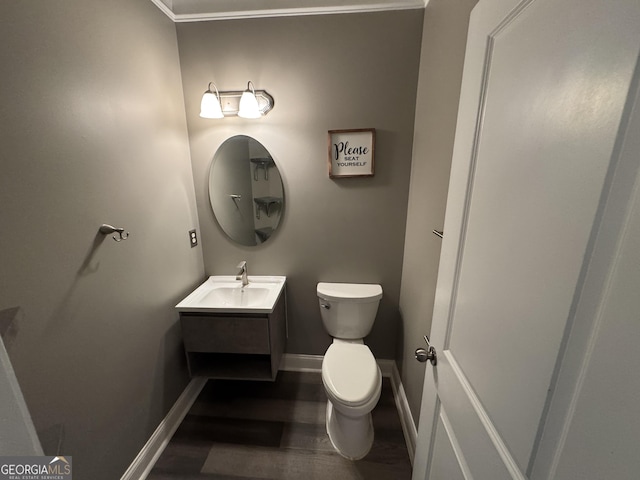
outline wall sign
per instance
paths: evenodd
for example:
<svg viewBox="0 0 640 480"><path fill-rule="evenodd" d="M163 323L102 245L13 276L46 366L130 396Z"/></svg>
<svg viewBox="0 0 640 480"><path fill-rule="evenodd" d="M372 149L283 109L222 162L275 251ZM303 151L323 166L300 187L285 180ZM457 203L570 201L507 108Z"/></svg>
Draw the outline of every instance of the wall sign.
<svg viewBox="0 0 640 480"><path fill-rule="evenodd" d="M329 178L365 176L374 176L374 168L375 129L353 129L351 130L330 130L328 134Z"/></svg>

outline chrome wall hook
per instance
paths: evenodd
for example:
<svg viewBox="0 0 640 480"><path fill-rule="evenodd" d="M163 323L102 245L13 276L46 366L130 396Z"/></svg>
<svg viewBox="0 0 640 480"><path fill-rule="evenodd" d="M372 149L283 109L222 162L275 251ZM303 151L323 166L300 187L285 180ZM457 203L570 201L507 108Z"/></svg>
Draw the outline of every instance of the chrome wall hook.
<svg viewBox="0 0 640 480"><path fill-rule="evenodd" d="M101 233L107 235L107 234L116 233L112 238L117 242L121 242L122 240L126 240L129 236L129 232L124 232L124 228L119 228L106 224L102 224L98 231Z"/></svg>
<svg viewBox="0 0 640 480"><path fill-rule="evenodd" d="M123 240L126 240L129 236L129 232L124 233L124 229L118 229L117 234L118 232L118 236L114 235L112 238L117 242L119 242Z"/></svg>
<svg viewBox="0 0 640 480"><path fill-rule="evenodd" d="M229 194L229 196L233 201L235 205L235 206L239 211L240 207L238 202L241 201L242 197L241 195L237 194Z"/></svg>

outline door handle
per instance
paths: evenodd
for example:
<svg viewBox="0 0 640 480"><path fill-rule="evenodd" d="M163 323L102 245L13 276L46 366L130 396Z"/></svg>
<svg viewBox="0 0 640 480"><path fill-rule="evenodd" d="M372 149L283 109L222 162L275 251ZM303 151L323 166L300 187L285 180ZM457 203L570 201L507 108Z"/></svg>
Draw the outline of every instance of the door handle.
<svg viewBox="0 0 640 480"><path fill-rule="evenodd" d="M424 339L427 345L427 348L417 348L415 351L415 356L416 360L422 363L429 360L433 366L437 366L437 353L435 347L430 344L429 339L425 334Z"/></svg>

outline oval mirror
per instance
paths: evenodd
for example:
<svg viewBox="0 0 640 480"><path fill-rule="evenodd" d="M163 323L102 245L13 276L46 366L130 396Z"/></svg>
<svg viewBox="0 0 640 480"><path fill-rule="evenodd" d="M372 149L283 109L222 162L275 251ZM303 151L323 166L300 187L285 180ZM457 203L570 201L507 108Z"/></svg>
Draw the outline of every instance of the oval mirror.
<svg viewBox="0 0 640 480"><path fill-rule="evenodd" d="M219 148L215 154L210 171L209 182L209 192L210 202L216 219L222 229L231 239L245 246L255 246L268 240L278 227L284 207L284 191L281 176L271 155L261 143L249 136L239 135L227 139Z"/></svg>

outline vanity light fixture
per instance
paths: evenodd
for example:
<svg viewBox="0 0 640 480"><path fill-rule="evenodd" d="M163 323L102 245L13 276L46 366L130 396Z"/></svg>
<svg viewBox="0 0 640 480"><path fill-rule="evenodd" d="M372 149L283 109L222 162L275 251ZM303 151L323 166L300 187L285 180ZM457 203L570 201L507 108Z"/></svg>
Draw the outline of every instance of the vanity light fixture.
<svg viewBox="0 0 640 480"><path fill-rule="evenodd" d="M210 82L207 89L203 95L201 102L201 106L200 117L212 119L224 118L221 105L219 92L216 85L212 82ZM211 85L215 87L216 95L211 90Z"/></svg>
<svg viewBox="0 0 640 480"><path fill-rule="evenodd" d="M257 99L255 94L255 90L253 84L249 80L247 88L243 93L240 100L239 107L238 116L245 118L260 118L261 114L259 108Z"/></svg>
<svg viewBox="0 0 640 480"><path fill-rule="evenodd" d="M246 91L219 91L214 83L210 82L207 90L202 96L200 117L205 118L222 118L230 116L239 116L243 118L254 119L265 115L273 108L274 102L273 97L264 90L255 90L253 83L249 81ZM215 95L211 90L212 84L215 89Z"/></svg>

